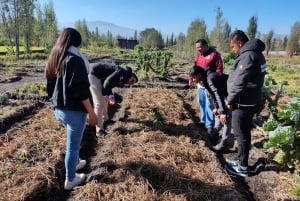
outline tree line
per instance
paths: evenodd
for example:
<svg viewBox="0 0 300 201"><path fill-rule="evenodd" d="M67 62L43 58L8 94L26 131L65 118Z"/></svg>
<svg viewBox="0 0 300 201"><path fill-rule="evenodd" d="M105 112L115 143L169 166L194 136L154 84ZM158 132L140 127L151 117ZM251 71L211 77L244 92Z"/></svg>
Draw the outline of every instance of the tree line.
<svg viewBox="0 0 300 201"><path fill-rule="evenodd" d="M18 60L20 53L20 47L24 47L24 53L30 55L32 47L43 47L47 53L54 44L59 33L58 24L52 1L42 6L35 0L1 0L0 7L0 46L8 46ZM222 53L230 52L229 41L230 34L232 33L231 26L223 16L221 8L218 8L216 12L215 25L212 31L208 33L206 24L204 20L196 17L189 26L186 35L182 32L175 36L172 34L164 39L161 33L154 28L147 28L139 33L136 31L130 39L138 40L139 44L146 49L156 48L161 49L167 48L175 51L180 55L189 57L194 54L194 44L197 39L202 38L206 39L210 45L215 47ZM262 39L266 45L266 54L268 55L270 51L286 51L290 58L299 51L300 27L300 23L298 20L291 28L290 35L282 37L275 37L272 29L266 34L261 34L258 30L257 24L258 20L258 16L252 16L249 20L249 26L245 31L251 39L256 37ZM83 40L82 46L87 48L91 46L95 47L113 48L118 46L117 39L124 38L119 35L114 37L110 31L105 34L100 34L99 27L92 31L90 31L84 18L75 22L75 28L81 33Z"/></svg>

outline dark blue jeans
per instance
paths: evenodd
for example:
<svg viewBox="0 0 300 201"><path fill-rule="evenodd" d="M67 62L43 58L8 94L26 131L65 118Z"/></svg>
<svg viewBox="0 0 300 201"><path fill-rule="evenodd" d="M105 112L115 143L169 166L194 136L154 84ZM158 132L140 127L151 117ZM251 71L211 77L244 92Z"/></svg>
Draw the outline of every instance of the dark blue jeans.
<svg viewBox="0 0 300 201"><path fill-rule="evenodd" d="M238 158L241 166L248 166L249 150L250 152L251 142L251 133L253 114L254 116L255 110L252 108L237 108L232 111L232 125L235 137L236 137L238 144Z"/></svg>

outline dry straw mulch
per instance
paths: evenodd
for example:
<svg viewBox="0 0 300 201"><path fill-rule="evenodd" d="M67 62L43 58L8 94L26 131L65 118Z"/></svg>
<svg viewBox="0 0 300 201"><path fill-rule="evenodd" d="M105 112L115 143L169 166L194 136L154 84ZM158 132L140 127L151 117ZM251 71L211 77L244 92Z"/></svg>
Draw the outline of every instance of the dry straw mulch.
<svg viewBox="0 0 300 201"><path fill-rule="evenodd" d="M87 127L82 144L81 157L88 160L88 166L82 170L88 177L86 183L69 191L63 191L64 169L65 130L54 118L53 112L48 104L36 114L14 129L0 137L0 201L29 200L85 200L92 201L101 200L105 201L128 200L150 201L167 200L173 201L230 200L249 200L249 193L227 174L218 159L217 155L207 147L206 142L205 131L195 126L193 119L197 115L197 104L193 99L196 91L186 90L167 89L160 87L153 88L135 88L121 90L122 102L118 103L117 110L114 117L117 121L107 129L109 135L103 139L96 139L94 127ZM265 200L282 200L287 197L286 190L293 185L290 175L278 173L276 179L277 184L260 182L261 187L273 186L274 190L268 187L268 191L265 191ZM247 181L253 180L248 187L255 191L255 181L269 181L274 178L274 174L263 174L251 178ZM159 113L163 120L163 124L159 124L157 117L153 114L154 109ZM284 190L277 187L284 183ZM252 199L257 198L253 190Z"/></svg>

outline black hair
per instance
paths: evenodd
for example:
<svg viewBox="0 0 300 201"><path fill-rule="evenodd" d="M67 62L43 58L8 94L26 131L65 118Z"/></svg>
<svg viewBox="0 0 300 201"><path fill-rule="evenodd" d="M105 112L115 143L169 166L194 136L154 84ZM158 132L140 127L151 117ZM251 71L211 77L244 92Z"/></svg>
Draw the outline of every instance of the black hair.
<svg viewBox="0 0 300 201"><path fill-rule="evenodd" d="M82 38L80 33L75 29L71 28L67 28L67 30L71 32L70 37L70 45L75 46L73 47L78 47L80 46L82 42Z"/></svg>
<svg viewBox="0 0 300 201"><path fill-rule="evenodd" d="M136 83L138 82L138 78L136 74L134 73L133 72L131 76L133 76L136 80L135 84Z"/></svg>
<svg viewBox="0 0 300 201"><path fill-rule="evenodd" d="M189 74L191 76L195 76L200 74L202 79L202 81L205 87L208 86L207 79L207 75L209 68L210 67L203 68L205 67L198 66L194 66L190 69Z"/></svg>
<svg viewBox="0 0 300 201"><path fill-rule="evenodd" d="M60 34L57 40L50 53L48 62L46 66L45 72L46 78L52 78L62 73L62 63L67 53L70 46L78 47L80 46L82 42L82 38L80 34L76 29L72 28L65 28Z"/></svg>
<svg viewBox="0 0 300 201"><path fill-rule="evenodd" d="M249 42L249 40L246 34L241 30L235 30L231 35L230 39L234 42L240 41L241 42L246 43L248 40Z"/></svg>
<svg viewBox="0 0 300 201"><path fill-rule="evenodd" d="M208 44L206 40L204 39L199 39L194 43L200 43L202 45L207 45L208 47Z"/></svg>
<svg viewBox="0 0 300 201"><path fill-rule="evenodd" d="M202 77L206 76L206 72L204 68L199 66L194 66L190 69L189 74L190 76L194 76L200 74L202 75Z"/></svg>
<svg viewBox="0 0 300 201"><path fill-rule="evenodd" d="M132 68L128 66L125 66L124 69L130 73L132 73Z"/></svg>
<svg viewBox="0 0 300 201"><path fill-rule="evenodd" d="M128 73L129 77L128 75L128 80L132 77L133 77L137 80L135 81L138 82L138 78L136 74L134 73L133 72L131 67L127 66L124 67L124 68Z"/></svg>

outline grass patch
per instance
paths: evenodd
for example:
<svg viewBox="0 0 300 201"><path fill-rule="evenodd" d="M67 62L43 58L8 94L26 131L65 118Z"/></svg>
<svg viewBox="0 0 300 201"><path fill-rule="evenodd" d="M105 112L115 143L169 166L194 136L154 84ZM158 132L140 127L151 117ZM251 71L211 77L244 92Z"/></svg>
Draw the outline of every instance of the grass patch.
<svg viewBox="0 0 300 201"><path fill-rule="evenodd" d="M287 81L289 85L284 86L284 94L291 96L293 96L300 97L300 81L299 77L300 71L300 56L295 56L291 58L275 56L267 58L267 65L268 69L267 70L269 74L273 77L278 84L278 87L282 82Z"/></svg>

